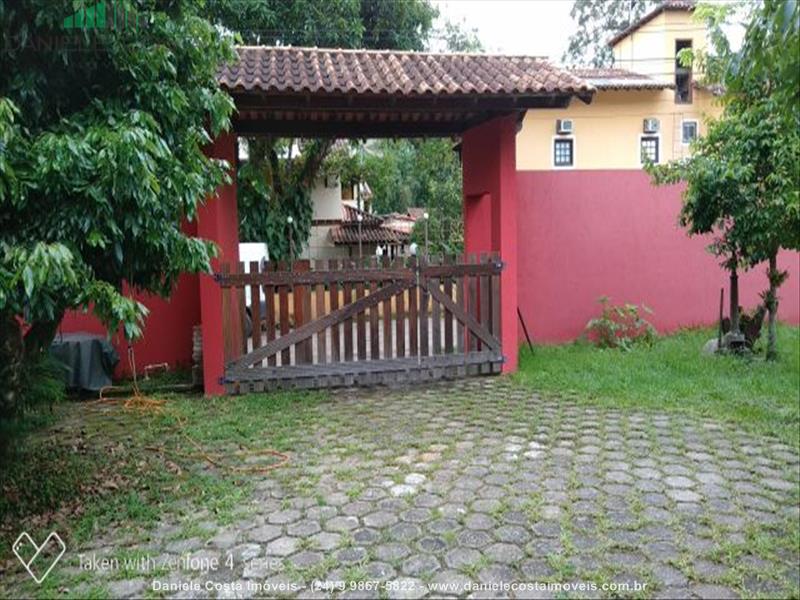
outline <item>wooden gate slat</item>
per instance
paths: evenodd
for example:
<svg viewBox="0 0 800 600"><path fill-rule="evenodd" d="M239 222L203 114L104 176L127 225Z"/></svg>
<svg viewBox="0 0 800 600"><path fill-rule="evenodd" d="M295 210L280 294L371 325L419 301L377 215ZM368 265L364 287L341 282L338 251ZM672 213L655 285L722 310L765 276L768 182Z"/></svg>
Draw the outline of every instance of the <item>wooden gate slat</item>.
<svg viewBox="0 0 800 600"><path fill-rule="evenodd" d="M238 337L240 352L240 356L248 353L248 339L246 323L247 317L246 296L245 287L237 288L238 304L239 333ZM239 274L244 274L245 270L245 263L240 261L238 264L238 270Z"/></svg>
<svg viewBox="0 0 800 600"><path fill-rule="evenodd" d="M300 328L310 321L310 306L309 289L307 285L295 284L292 289L292 293L294 320L294 329ZM300 341L295 347L295 354L294 358L295 364L304 364L312 362L311 355L311 339ZM295 260L292 266L293 272L308 272L310 267L308 260Z"/></svg>
<svg viewBox="0 0 800 600"><path fill-rule="evenodd" d="M378 360L380 356L379 323L379 305L374 305L369 310L370 347L370 360ZM378 289L377 281L371 280L369 283L369 295L375 294ZM371 257L369 265L371 269L377 269L378 266L377 257Z"/></svg>
<svg viewBox="0 0 800 600"><path fill-rule="evenodd" d="M419 319L418 319L420 331L419 335L420 341L419 355L426 358L429 354L429 321L428 317L429 313L428 309L429 299L429 295L427 291L427 279L424 268L428 265L424 256L419 259L420 266L419 273Z"/></svg>
<svg viewBox="0 0 800 600"><path fill-rule="evenodd" d="M442 354L441 325L441 305L432 297L431 316L432 340L431 355L437 355ZM434 286L437 290L441 290L441 279L436 275L432 275L428 277L429 286ZM434 264L441 261L441 257L433 257Z"/></svg>
<svg viewBox="0 0 800 600"><path fill-rule="evenodd" d="M409 356L417 356L419 351L418 338L418 295L419 291L416 285L409 289L408 323L409 327ZM417 269L417 265L416 256L409 259L410 268Z"/></svg>
<svg viewBox="0 0 800 600"><path fill-rule="evenodd" d="M269 355L282 351L292 345L304 340L335 323L348 320L352 321L353 316L382 301L404 291L410 285L406 280L386 286L374 295L346 305L334 312L330 313L321 319L313 321L287 334L232 363L230 367L234 369L247 367Z"/></svg>
<svg viewBox="0 0 800 600"><path fill-rule="evenodd" d="M262 327L261 304L261 299L260 286L257 284L250 284L251 310L251 330L252 348L256 349L262 345ZM259 261L251 261L249 264L249 269L251 273L257 273L259 270ZM255 366L261 366L260 362Z"/></svg>
<svg viewBox="0 0 800 600"><path fill-rule="evenodd" d="M338 323L334 323L330 328L331 334L331 359L334 363L339 362L341 353L340 340L340 327ZM339 292L340 288L336 279L332 279L329 284L330 304L330 309L331 313L336 312L339 308ZM333 258L329 263L329 269L336 272L339 268L339 262Z"/></svg>
<svg viewBox="0 0 800 600"><path fill-rule="evenodd" d="M392 332L392 323L391 318L392 312L391 297L387 297L382 306L383 314L383 353L382 360L390 359L393 357ZM387 271L390 266L390 258L385 256L382 259L382 268ZM382 289L392 284L384 281Z"/></svg>
<svg viewBox="0 0 800 600"><path fill-rule="evenodd" d="M398 358L405 357L405 322L406 318L405 309L405 290L400 294L395 297L396 309L396 332L395 343L396 355ZM395 258L395 268L401 267L403 262L401 258Z"/></svg>
<svg viewBox="0 0 800 600"><path fill-rule="evenodd" d="M279 293L280 329L281 336L277 339L282 339L286 337L290 331L289 314L289 307L288 286L279 286ZM281 365L283 366L291 364L291 352L288 344L281 354ZM278 263L278 271L284 270L288 267L285 262Z"/></svg>
<svg viewBox="0 0 800 600"><path fill-rule="evenodd" d="M460 310L466 312L465 295L465 276L457 276L455 280L456 292L456 303L459 309ZM456 351L460 354L465 352L464 337L464 325L456 320L455 326L456 328ZM461 262L466 258L462 255L458 257L458 261Z"/></svg>
<svg viewBox="0 0 800 600"><path fill-rule="evenodd" d="M321 282L315 285L315 311L316 309L315 320L320 319L325 313L325 297L326 291L324 283ZM323 364L327 363L328 352L327 347L327 331L323 330L317 333L317 364ZM327 270L327 260L317 260L314 264L314 268L315 272L323 272Z"/></svg>
<svg viewBox="0 0 800 600"><path fill-rule="evenodd" d="M365 312L361 312L356 316L357 350L357 356L360 361L366 360L366 350L367 346L366 329L366 316ZM355 289L356 293L356 300L360 300L364 298L365 292L364 282L358 282Z"/></svg>
<svg viewBox="0 0 800 600"><path fill-rule="evenodd" d="M453 317L451 312L445 307L444 316L444 353L449 354L453 353ZM445 276L443 283L444 287L444 294L448 297L452 299L453 295L452 282L452 278L449 276ZM452 257L446 257L446 262L448 266L452 266L453 262Z"/></svg>
<svg viewBox="0 0 800 600"><path fill-rule="evenodd" d="M344 355L343 359L346 361L353 361L353 320L351 316L343 322L344 332ZM353 302L352 293L353 290L351 281L345 281L343 288L344 299L343 304L345 307ZM354 268L349 260L345 262L345 267L347 270Z"/></svg>
<svg viewBox="0 0 800 600"><path fill-rule="evenodd" d="M276 288L272 285L264 285L263 288L266 308L265 313L266 340L268 344L276 338L276 315L275 304ZM276 357L273 355L267 358L267 364L270 366L276 366ZM275 262L268 262L265 266L266 270L274 271L275 266Z"/></svg>
<svg viewBox="0 0 800 600"><path fill-rule="evenodd" d="M475 276L465 275L467 294L467 309L466 313L474 317L478 317L477 308L477 289ZM478 343L476 338L467 327L465 331L466 341L466 348L468 352L478 351ZM474 264L476 259L474 254L470 254L467 258L469 264Z"/></svg>

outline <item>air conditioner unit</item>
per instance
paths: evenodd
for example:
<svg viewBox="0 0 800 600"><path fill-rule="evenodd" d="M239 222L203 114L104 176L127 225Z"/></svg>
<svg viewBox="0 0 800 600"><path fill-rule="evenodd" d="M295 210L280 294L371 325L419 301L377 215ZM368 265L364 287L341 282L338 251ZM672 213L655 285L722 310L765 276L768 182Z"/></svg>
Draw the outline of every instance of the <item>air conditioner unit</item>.
<svg viewBox="0 0 800 600"><path fill-rule="evenodd" d="M654 118L647 118L643 120L643 132L649 134L657 133L660 128L660 123L658 119Z"/></svg>
<svg viewBox="0 0 800 600"><path fill-rule="evenodd" d="M556 122L556 130L557 134L569 134L573 133L574 129L573 124L573 120L569 119L558 119Z"/></svg>

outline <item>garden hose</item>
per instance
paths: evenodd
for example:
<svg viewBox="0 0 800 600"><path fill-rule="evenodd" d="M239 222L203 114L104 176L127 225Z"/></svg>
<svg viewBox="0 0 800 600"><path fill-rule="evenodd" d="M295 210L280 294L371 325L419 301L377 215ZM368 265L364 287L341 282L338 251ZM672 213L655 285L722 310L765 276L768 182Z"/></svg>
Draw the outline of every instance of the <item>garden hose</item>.
<svg viewBox="0 0 800 600"><path fill-rule="evenodd" d="M135 410L141 413L150 413L173 417L178 425L174 427L181 436L195 448L199 456L215 467L237 473L252 473L263 474L284 466L289 462L289 455L271 448L259 450L240 450L232 454L244 458L260 456L269 456L277 458L276 462L262 466L251 466L229 465L224 462L224 455L211 453L199 442L186 433L187 425L186 419L176 411L167 408L165 399L151 398L141 393L138 383L134 348L129 343L127 351L129 366L131 370L133 381L131 387L132 395L126 398L111 398L105 395L109 392L119 392L127 389L120 386L107 386L101 389L98 399L89 403L93 405L109 404L113 405L121 403L124 410ZM170 452L163 447L147 447L146 449L164 454ZM190 457L190 455L174 452L183 457Z"/></svg>

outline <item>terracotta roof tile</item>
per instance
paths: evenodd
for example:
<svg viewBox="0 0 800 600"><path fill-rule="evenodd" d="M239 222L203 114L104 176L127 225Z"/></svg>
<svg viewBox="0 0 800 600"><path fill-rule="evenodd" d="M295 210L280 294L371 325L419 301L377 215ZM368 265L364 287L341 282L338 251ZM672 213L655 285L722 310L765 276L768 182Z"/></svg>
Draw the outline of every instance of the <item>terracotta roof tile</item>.
<svg viewBox="0 0 800 600"><path fill-rule="evenodd" d="M657 80L647 75L633 72L624 69L610 68L577 68L571 69L572 73L590 83L599 90L610 90L633 89L639 90L650 89L666 89L674 86L670 83Z"/></svg>
<svg viewBox="0 0 800 600"><path fill-rule="evenodd" d="M306 92L340 94L351 92L391 95L473 95L477 94L530 95L557 93L591 93L592 86L567 70L560 69L541 58L525 56L508 56L481 54L455 54L286 47L242 46L237 48L239 60L222 68L218 77L221 84L230 90L257 91L280 93L299 93Z"/></svg>
<svg viewBox="0 0 800 600"><path fill-rule="evenodd" d="M395 230L379 226L377 227L372 226L368 227L362 227L360 238L363 243L407 243L409 239L409 234ZM334 244L357 244L359 241L359 232L357 227L341 225L330 229L330 234Z"/></svg>

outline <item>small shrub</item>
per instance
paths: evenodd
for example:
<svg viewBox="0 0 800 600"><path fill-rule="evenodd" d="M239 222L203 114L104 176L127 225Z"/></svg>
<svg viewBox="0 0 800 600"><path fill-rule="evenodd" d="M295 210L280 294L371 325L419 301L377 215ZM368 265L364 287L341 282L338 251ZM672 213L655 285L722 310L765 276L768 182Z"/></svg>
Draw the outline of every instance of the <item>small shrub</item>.
<svg viewBox="0 0 800 600"><path fill-rule="evenodd" d="M603 296L598 300L602 307L601 316L588 322L586 328L586 335L591 342L600 348L619 348L627 351L637 344L652 345L656 337L656 331L652 324L643 317L641 313L652 314L651 310L644 305L639 306L634 304L615 305L611 304L608 297Z"/></svg>

